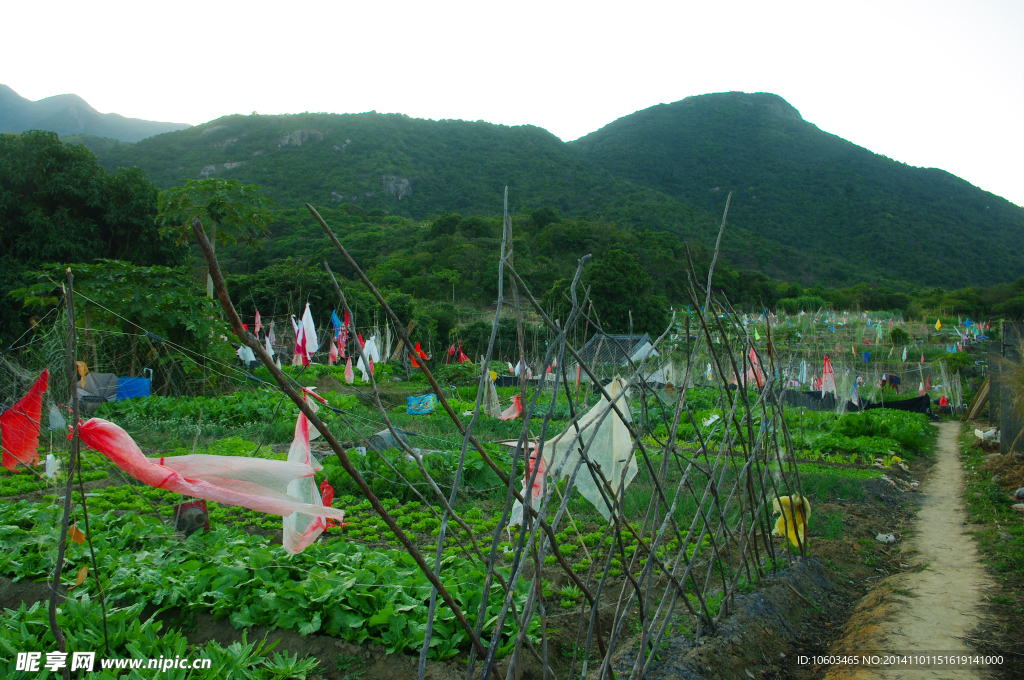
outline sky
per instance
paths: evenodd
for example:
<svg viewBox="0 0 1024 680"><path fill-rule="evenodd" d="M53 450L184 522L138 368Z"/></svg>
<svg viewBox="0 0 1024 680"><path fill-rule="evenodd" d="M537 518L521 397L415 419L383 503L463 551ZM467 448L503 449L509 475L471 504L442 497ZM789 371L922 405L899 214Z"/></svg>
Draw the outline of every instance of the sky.
<svg viewBox="0 0 1024 680"><path fill-rule="evenodd" d="M507 125L533 124L569 142L637 110L699 94L728 91L773 92L793 104L808 122L870 150L910 165L941 168L1019 205L1024 205L1024 7L1022 0L840 2L601 2L522 1L515 3L420 1L247 2L178 0L9 3L4 10L5 35L0 44L0 81L31 100L64 93L78 94L100 111L153 120L198 124L232 113L399 112L419 118L480 120Z"/></svg>

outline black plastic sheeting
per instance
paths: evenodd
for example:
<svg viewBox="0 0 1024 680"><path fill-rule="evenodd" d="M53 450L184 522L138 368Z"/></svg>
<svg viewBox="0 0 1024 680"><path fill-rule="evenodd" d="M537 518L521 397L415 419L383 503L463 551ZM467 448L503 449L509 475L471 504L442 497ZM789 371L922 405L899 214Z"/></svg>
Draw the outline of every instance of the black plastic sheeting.
<svg viewBox="0 0 1024 680"><path fill-rule="evenodd" d="M836 410L837 404L835 397L831 394L827 393L823 395L821 391L807 391L785 390L783 396L784 401L786 405L801 408L805 408L816 411L832 411Z"/></svg>
<svg viewBox="0 0 1024 680"><path fill-rule="evenodd" d="M908 411L912 412L928 414L931 412L931 403L930 398L926 395L910 399L881 402L871 402L861 398L861 403L860 410L867 410L883 408ZM858 408L851 404L852 408Z"/></svg>
<svg viewBox="0 0 1024 680"><path fill-rule="evenodd" d="M801 408L817 411L837 410L837 402L834 395L827 393L823 395L820 391L808 391L786 390L783 396L786 405ZM847 401L846 410L851 411L877 409L882 408L900 410L927 414L931 412L930 398L926 395L910 399L880 402L872 402L862 398L859 405Z"/></svg>

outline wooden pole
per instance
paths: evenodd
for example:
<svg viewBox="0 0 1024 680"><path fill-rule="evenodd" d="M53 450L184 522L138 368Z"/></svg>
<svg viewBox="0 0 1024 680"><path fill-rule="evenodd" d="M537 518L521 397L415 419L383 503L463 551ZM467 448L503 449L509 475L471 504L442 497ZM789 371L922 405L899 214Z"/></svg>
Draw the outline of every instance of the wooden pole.
<svg viewBox="0 0 1024 680"><path fill-rule="evenodd" d="M63 568L72 502L74 476L73 472L78 463L79 447L79 414L78 381L76 362L77 345L76 340L76 325L73 294L73 277L70 266L67 270L67 281L66 302L68 318L68 332L66 352L66 364L67 376L70 383L70 392L72 405L73 425L71 443L70 460L67 470L67 481L65 489L64 508L56 562L53 575L49 605L49 613L50 625L60 652L66 652L66 641L56 619L57 600L59 595L60 580ZM64 678L70 678L68 667L64 667Z"/></svg>

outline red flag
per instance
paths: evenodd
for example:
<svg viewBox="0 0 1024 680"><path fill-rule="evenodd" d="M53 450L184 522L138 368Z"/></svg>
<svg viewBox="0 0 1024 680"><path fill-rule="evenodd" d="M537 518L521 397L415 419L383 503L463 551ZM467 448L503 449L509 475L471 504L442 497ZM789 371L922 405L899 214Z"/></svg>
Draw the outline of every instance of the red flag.
<svg viewBox="0 0 1024 680"><path fill-rule="evenodd" d="M27 394L12 407L0 416L0 430L3 448L2 461L3 467L14 471L19 461L27 465L31 464L39 465L38 452L38 444L43 393L47 388L49 373L45 368Z"/></svg>
<svg viewBox="0 0 1024 680"><path fill-rule="evenodd" d="M320 489L323 505L326 507L331 507L335 493L333 488L325 477L325 480L320 484ZM332 518L326 518L326 529L336 525L336 520ZM343 527L344 523L339 523L338 526Z"/></svg>

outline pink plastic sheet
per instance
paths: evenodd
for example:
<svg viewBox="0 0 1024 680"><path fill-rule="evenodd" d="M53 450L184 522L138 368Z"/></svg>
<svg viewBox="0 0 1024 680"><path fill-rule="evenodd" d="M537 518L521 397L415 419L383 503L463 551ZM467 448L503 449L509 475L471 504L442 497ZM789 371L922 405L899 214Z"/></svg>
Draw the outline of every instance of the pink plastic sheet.
<svg viewBox="0 0 1024 680"><path fill-rule="evenodd" d="M342 510L323 506L314 483L314 473L321 468L309 457L308 422L301 413L296 426L296 436L287 461L253 458L199 454L171 457L147 458L128 434L119 426L100 418L91 418L80 427L80 437L86 445L106 455L113 463L133 477L151 486L186 495L284 517L296 514L320 520L327 517L343 520ZM285 547L294 553L300 551L316 537L315 521L296 517L290 538L286 521Z"/></svg>
<svg viewBox="0 0 1024 680"><path fill-rule="evenodd" d="M517 418L522 412L521 399L519 395L513 396L513 401L509 408L508 408L497 417L502 420L509 420Z"/></svg>

